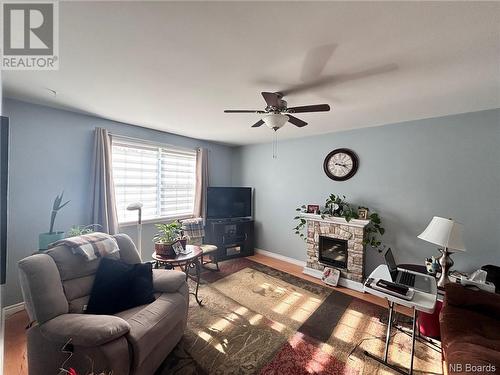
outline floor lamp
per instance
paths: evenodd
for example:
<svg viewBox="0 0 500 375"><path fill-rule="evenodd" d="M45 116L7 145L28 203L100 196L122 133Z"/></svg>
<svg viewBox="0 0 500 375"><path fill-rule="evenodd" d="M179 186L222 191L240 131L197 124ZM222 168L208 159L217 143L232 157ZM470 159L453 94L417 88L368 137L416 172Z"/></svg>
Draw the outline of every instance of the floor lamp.
<svg viewBox="0 0 500 375"><path fill-rule="evenodd" d="M132 211L138 210L138 214L137 235L137 246L139 254L142 260L142 249L141 251L142 243L142 210L143 204L140 202L134 202L127 206L127 210Z"/></svg>
<svg viewBox="0 0 500 375"><path fill-rule="evenodd" d="M428 242L438 245L442 254L439 259L439 263L441 266L441 276L437 282L437 286L443 288L446 284L450 282L448 275L450 270L454 263L450 256L450 254L456 251L467 251L463 242L463 225L454 221L454 220L435 216L424 231L419 235L417 237Z"/></svg>

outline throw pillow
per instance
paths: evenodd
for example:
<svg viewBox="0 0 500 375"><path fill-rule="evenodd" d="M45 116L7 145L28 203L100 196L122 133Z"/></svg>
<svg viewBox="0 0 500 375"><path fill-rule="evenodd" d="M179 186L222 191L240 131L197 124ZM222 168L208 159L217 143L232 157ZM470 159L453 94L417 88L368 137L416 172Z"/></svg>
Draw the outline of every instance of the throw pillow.
<svg viewBox="0 0 500 375"><path fill-rule="evenodd" d="M102 314L111 315L138 306L151 303L155 300L153 287L152 270L152 263L134 264L129 264L122 261L108 258L103 258L100 263L96 273L87 308L85 312L89 314Z"/></svg>

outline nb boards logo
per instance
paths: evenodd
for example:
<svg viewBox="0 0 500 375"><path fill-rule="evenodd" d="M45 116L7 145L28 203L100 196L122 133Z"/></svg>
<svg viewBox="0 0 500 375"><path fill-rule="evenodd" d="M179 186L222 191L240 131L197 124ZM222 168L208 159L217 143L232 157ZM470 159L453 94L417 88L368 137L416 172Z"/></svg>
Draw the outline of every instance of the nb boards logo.
<svg viewBox="0 0 500 375"><path fill-rule="evenodd" d="M58 56L58 5L57 1L24 2L4 1L1 7L2 13L1 18L3 23L2 30L3 34L1 40L2 45L1 49L2 55L1 66L2 70L55 70L59 69Z"/></svg>

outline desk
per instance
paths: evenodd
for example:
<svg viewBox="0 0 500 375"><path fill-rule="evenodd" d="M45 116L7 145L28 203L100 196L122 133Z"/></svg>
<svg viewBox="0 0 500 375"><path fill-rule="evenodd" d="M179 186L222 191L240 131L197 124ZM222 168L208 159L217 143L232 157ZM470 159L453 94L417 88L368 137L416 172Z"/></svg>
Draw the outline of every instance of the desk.
<svg viewBox="0 0 500 375"><path fill-rule="evenodd" d="M388 363L388 351L390 343L390 338L392 327L392 321L394 304L408 307L413 310L412 333L412 344L410 362L409 374L413 374L413 361L415 344L416 314L417 310L430 314L434 312L437 295L437 288L435 278L431 288L431 293L424 293L415 289L413 299L409 301L366 286L364 287L364 291L366 292L388 300L389 304L389 314L386 337L384 355L383 360L365 351L365 355L372 358L396 371L405 374L399 367ZM380 279L392 282L392 279L386 264L378 266L370 275L369 278Z"/></svg>
<svg viewBox="0 0 500 375"><path fill-rule="evenodd" d="M165 266L166 269L168 265L173 267L178 266L185 272L186 276L186 280L190 277L189 272L190 268L195 268L195 276L194 280L196 284L195 292L188 292L194 295L197 303L202 307L202 301L198 297L198 291L200 283L201 265L200 259L203 255L202 249L198 246L190 245L186 245L186 249L191 251L186 254L180 254L175 257L170 258L159 255L154 252L152 257L156 262L156 269L161 265Z"/></svg>

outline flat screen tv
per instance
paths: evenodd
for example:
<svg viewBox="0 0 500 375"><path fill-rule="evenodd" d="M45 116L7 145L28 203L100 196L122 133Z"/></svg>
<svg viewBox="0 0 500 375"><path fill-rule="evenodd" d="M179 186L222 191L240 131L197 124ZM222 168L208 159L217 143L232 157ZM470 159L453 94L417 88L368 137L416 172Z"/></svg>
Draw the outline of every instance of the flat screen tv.
<svg viewBox="0 0 500 375"><path fill-rule="evenodd" d="M252 215L251 209L252 205L252 188L246 187L208 187L207 194L207 218L212 219L233 218L248 217Z"/></svg>

